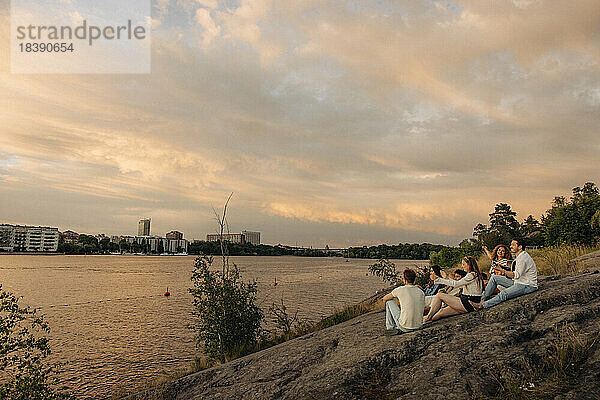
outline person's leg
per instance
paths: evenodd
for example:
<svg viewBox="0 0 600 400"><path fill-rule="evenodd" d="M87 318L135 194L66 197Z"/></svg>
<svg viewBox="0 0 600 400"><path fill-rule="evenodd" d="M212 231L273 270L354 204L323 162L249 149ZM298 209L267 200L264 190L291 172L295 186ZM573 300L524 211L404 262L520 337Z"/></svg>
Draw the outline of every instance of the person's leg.
<svg viewBox="0 0 600 400"><path fill-rule="evenodd" d="M498 286L502 286L506 288L511 287L514 282L510 279L504 276L498 275L492 275L487 284L485 288L484 292L482 296L482 301L489 299L494 293Z"/></svg>
<svg viewBox="0 0 600 400"><path fill-rule="evenodd" d="M432 321L435 321L442 318L459 314L463 313L465 312L460 312L456 310L451 307L445 307L438 312L433 316Z"/></svg>
<svg viewBox="0 0 600 400"><path fill-rule="evenodd" d="M431 320L434 321L447 316L459 314L467 312L467 311L462 304L460 298L449 294L440 293L439 296L440 301L448 305L448 307L442 309L433 316Z"/></svg>
<svg viewBox="0 0 600 400"><path fill-rule="evenodd" d="M454 310L459 312L460 313L464 313L468 311L464 308L464 307L460 298L452 295L446 294L441 294L440 297L443 303L444 303Z"/></svg>
<svg viewBox="0 0 600 400"><path fill-rule="evenodd" d="M431 302L429 313L423 319L423 323L425 323L430 322L435 314L440 310L442 303L442 302L440 298L443 294L444 293L439 293L437 294L436 294Z"/></svg>
<svg viewBox="0 0 600 400"><path fill-rule="evenodd" d="M517 297L526 294L531 293L537 289L533 287L525 285L519 284L515 284L500 292L497 296L493 298L483 302L483 308L489 308L501 303L509 299Z"/></svg>
<svg viewBox="0 0 600 400"><path fill-rule="evenodd" d="M425 296L425 307L430 307L433 300L435 296Z"/></svg>
<svg viewBox="0 0 600 400"><path fill-rule="evenodd" d="M386 301L386 329L390 330L392 329L396 329L401 325L397 322L400 316L400 309L395 299Z"/></svg>

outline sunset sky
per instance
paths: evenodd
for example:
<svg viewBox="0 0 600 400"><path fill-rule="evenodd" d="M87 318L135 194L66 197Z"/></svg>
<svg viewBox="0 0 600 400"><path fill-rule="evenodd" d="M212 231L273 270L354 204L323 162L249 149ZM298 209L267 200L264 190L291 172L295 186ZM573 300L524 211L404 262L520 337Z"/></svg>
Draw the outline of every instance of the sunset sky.
<svg viewBox="0 0 600 400"><path fill-rule="evenodd" d="M219 208L232 191L229 216L231 231L260 230L263 242L319 246L337 246L424 241L453 244L471 235L474 224L484 222L496 202L509 202L523 220L529 213L539 218L556 195L569 195L571 188L592 181L600 184L600 2L596 0L431 1L201 0L153 0L152 73L148 75L10 75L8 0L0 4L0 222L56 226L84 233L136 234L138 218L152 217L152 233L162 235L173 228L182 231L187 239L201 238L216 229L211 207Z"/></svg>

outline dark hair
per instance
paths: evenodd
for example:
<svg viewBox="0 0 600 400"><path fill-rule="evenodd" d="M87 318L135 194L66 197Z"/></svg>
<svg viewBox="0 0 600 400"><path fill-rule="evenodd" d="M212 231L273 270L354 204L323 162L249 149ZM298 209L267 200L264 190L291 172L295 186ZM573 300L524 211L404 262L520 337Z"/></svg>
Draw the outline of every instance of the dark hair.
<svg viewBox="0 0 600 400"><path fill-rule="evenodd" d="M505 258L509 260L512 260L512 255L510 250L507 245L502 244L498 244L494 249L492 253L492 260L494 261L498 259L498 251L500 248L504 248L505 252Z"/></svg>
<svg viewBox="0 0 600 400"><path fill-rule="evenodd" d="M409 283L413 284L414 283L416 278L416 274L413 270L409 269L405 269L407 270L404 270L403 275L404 279Z"/></svg>
<svg viewBox="0 0 600 400"><path fill-rule="evenodd" d="M523 247L522 248L523 252L526 248L526 244L524 238L520 237L512 239L517 242L517 246Z"/></svg>
<svg viewBox="0 0 600 400"><path fill-rule="evenodd" d="M488 279L488 275L486 273L482 273L482 278L483 280L487 280Z"/></svg>
<svg viewBox="0 0 600 400"><path fill-rule="evenodd" d="M461 269L457 269L453 272L456 274L460 275L461 277L461 278L467 275L467 272Z"/></svg>
<svg viewBox="0 0 600 400"><path fill-rule="evenodd" d="M475 277L477 280L478 285L479 289L483 289L484 288L484 284L481 272L480 271L477 262L475 258L471 256L470 256L462 258L464 262L466 262L469 267L470 271Z"/></svg>

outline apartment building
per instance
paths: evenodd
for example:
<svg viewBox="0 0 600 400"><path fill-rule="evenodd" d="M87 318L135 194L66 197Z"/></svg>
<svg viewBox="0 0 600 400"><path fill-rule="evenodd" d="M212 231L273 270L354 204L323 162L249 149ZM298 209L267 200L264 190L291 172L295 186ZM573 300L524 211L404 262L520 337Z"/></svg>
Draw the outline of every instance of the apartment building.
<svg viewBox="0 0 600 400"><path fill-rule="evenodd" d="M0 227L0 249L4 251L43 252L56 252L58 248L59 234L58 228L35 226L13 225L3 223Z"/></svg>
<svg viewBox="0 0 600 400"><path fill-rule="evenodd" d="M231 233L223 234L223 240L231 243L242 244L251 243L249 244L260 245L260 232L254 232L245 230L240 233ZM221 235L217 234L207 234L206 241L211 242L219 241Z"/></svg>

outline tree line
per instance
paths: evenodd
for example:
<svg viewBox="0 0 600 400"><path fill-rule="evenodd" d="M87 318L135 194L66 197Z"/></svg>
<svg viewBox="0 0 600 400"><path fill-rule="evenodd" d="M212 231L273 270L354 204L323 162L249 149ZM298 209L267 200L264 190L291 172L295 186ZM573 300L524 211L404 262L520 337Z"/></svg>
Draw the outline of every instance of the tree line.
<svg viewBox="0 0 600 400"><path fill-rule="evenodd" d="M500 244L510 244L511 240L516 237L524 238L528 246L593 245L597 243L600 237L600 196L598 187L592 182L586 182L582 187L573 187L571 197L558 196L554 198L549 209L538 220L531 214L521 222L517 220L515 212L508 203L498 203L489 215L489 220L487 224L478 223L473 230L473 236L462 241L457 248L445 248L440 251L432 253L429 260L434 265L446 266L456 264L463 256L477 256L481 251L483 244L491 249Z"/></svg>
<svg viewBox="0 0 600 400"><path fill-rule="evenodd" d="M419 244L413 243L401 243L396 245L387 245L383 244L375 246L351 247L346 251L344 255L349 258L383 259L401 259L422 260L426 260L430 258L431 253L439 251L449 246L426 243Z"/></svg>

